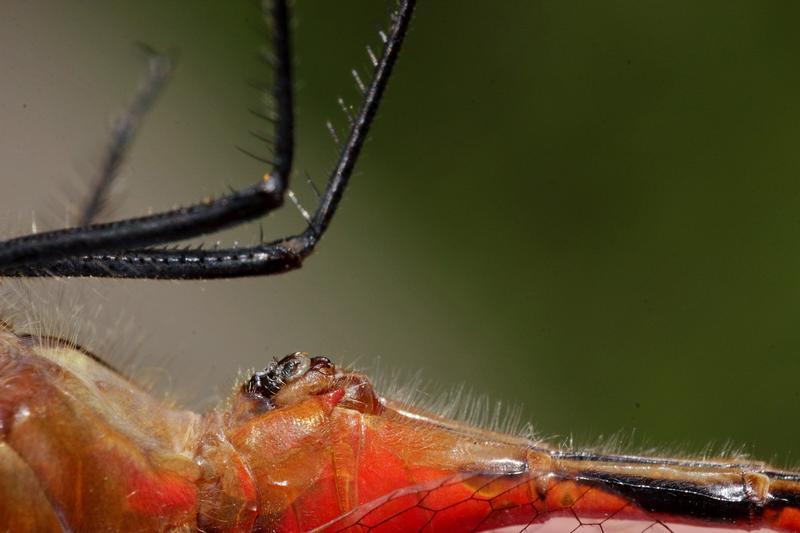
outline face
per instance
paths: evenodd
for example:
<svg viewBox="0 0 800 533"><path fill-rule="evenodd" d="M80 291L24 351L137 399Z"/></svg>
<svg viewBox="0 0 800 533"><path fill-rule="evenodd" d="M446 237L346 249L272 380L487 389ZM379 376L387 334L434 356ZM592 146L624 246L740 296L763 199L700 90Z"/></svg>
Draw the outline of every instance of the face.
<svg viewBox="0 0 800 533"><path fill-rule="evenodd" d="M593 443L598 435L635 433L635 443L696 451L709 442L743 445L755 455L787 462L800 434L792 417L798 406L800 282L800 174L796 56L795 8L775 2L644 7L631 1L576 8L562 3L510 2L491 12L478 4L432 3L421 5L396 75L346 199L319 251L300 272L273 278L201 283L103 282L35 283L44 294L78 290L77 300L104 313L82 313L97 325L96 343L115 336L106 358L138 376L161 378L158 385L194 406L207 406L226 394L241 369L262 367L274 356L302 350L408 379L418 370L434 392L462 384L493 399L517 406L542 434L577 435L576 444ZM79 7L13 5L14 15L0 21L3 71L14 74L1 87L2 210L9 233L28 230L33 209L40 226L61 226L71 187L85 183L102 151L108 119L125 105L143 65L134 42L180 50L178 72L140 133L124 172L125 184L114 218L167 207L251 182L264 169L234 149L235 144L257 151L260 145L246 131L268 128L246 112L259 98L244 80L269 78L256 60L258 16L252 6L221 6L190 12L147 1L116 9L99 2ZM336 153L323 121L345 125L335 97L357 102L349 69L368 65L363 49L385 17L384 3L353 1L330 6L298 2L296 34L300 131L294 189L308 208L315 202L301 169L322 183ZM302 217L290 207L263 222L266 235L278 236L303 226ZM220 236L225 243L258 239L257 224Z"/></svg>

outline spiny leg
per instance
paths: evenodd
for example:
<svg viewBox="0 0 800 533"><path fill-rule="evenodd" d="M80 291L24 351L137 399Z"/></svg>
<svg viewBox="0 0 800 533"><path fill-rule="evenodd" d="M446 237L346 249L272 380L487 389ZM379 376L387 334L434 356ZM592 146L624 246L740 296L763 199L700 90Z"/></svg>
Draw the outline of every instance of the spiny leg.
<svg viewBox="0 0 800 533"><path fill-rule="evenodd" d="M293 131L294 127L291 62L287 0L273 0L271 10L275 54L274 73L274 96L277 107L274 127L276 158L270 173L254 185L224 196L156 214L117 221L27 235L0 242L0 275L17 276L43 276L56 271L65 276L92 275L66 266L80 256L101 254L167 243L197 236L240 224L266 214L282 205L293 161Z"/></svg>
<svg viewBox="0 0 800 533"><path fill-rule="evenodd" d="M390 32L384 39L382 53L376 63L372 79L365 89L359 110L352 121L346 142L342 145L337 163L329 179L325 190L306 230L299 234L275 241L245 248L208 251L200 250L136 250L117 253L93 253L78 257L38 263L34 266L9 267L0 268L0 274L18 276L92 276L126 278L167 279L205 279L265 275L297 269L314 248L328 227L336 211L360 153L399 54L415 5L415 0L403 0L394 15ZM276 130L279 144L281 130L279 126ZM284 2L274 4L285 10ZM240 222L252 217L241 217ZM285 43L288 53L288 38ZM269 179L265 184L274 183ZM280 184L285 187L285 179Z"/></svg>
<svg viewBox="0 0 800 533"><path fill-rule="evenodd" d="M80 211L78 226L87 226L96 221L97 217L104 211L108 202L109 192L114 181L117 177L121 165L144 117L154 104L157 97L168 81L173 71L173 62L168 56L161 55L150 49L146 49L148 56L147 72L127 110L115 120L110 141L91 192Z"/></svg>

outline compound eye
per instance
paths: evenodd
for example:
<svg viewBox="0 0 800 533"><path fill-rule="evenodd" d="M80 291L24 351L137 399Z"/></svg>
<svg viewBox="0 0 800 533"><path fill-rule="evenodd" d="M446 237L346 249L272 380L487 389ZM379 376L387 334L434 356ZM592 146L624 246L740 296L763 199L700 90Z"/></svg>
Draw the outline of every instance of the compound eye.
<svg viewBox="0 0 800 533"><path fill-rule="evenodd" d="M275 373L285 383L293 381L306 373L310 366L310 361L306 353L297 352L286 356L277 363Z"/></svg>
<svg viewBox="0 0 800 533"><path fill-rule="evenodd" d="M286 356L279 361L274 361L262 371L256 372L243 387L246 392L267 401L271 400L286 385L302 377L311 367L311 361L305 352L297 352Z"/></svg>

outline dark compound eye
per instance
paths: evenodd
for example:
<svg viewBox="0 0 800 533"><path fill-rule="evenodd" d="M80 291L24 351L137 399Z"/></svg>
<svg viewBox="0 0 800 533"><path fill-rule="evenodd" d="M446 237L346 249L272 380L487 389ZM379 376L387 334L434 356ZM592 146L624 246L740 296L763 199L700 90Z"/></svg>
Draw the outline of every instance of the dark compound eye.
<svg viewBox="0 0 800 533"><path fill-rule="evenodd" d="M303 375L310 365L308 357L303 354L296 353L285 357L276 364L275 371L276 376L285 382L289 382Z"/></svg>
<svg viewBox="0 0 800 533"><path fill-rule="evenodd" d="M273 362L262 371L256 372L243 387L246 392L268 401L278 393L284 385L291 382L305 374L311 366L311 361L305 353L297 352L286 356L279 361Z"/></svg>

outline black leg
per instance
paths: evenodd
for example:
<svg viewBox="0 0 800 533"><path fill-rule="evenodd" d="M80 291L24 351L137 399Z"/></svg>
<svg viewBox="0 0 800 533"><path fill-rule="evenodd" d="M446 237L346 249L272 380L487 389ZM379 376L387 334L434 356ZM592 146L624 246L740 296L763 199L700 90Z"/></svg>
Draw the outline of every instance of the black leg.
<svg viewBox="0 0 800 533"><path fill-rule="evenodd" d="M0 267L0 274L11 276L93 276L127 278L168 279L203 279L265 275L282 272L298 268L313 249L328 227L337 208L364 143L401 48L414 8L415 0L403 0L393 18L393 22L371 80L366 90L358 113L351 124L347 140L343 145L335 168L308 227L303 233L274 242L246 248L210 251L198 250L137 250L106 254L106 248L77 257L38 262L33 265L18 265ZM281 126L280 120L276 130L276 145L280 148L282 141L288 149L288 162L279 159L275 169L291 162L291 123ZM277 69L278 78L287 84L276 83L276 97L280 100L282 90L289 104L291 99L288 59L284 70ZM286 47L283 51L288 54L288 36L282 39ZM253 217L243 216L230 223L236 223ZM285 183L283 176L281 182L281 199ZM176 240L183 237L182 233L168 240ZM278 6L285 11L285 4L277 1ZM192 227L193 234L205 233ZM287 31L284 19L282 29ZM279 56L282 48L276 46ZM281 25L276 17L277 26Z"/></svg>
<svg viewBox="0 0 800 533"><path fill-rule="evenodd" d="M0 242L0 275L23 275L13 273L26 271L32 273L66 258L92 254L100 254L172 242L212 232L262 216L281 206L287 186L293 158L293 112L290 47L286 0L273 0L271 11L276 59L274 67L275 79L274 93L277 110L275 129L276 161L270 173L255 185L216 199L210 199L185 207L153 215L99 224L28 235ZM66 275L85 275L77 271Z"/></svg>
<svg viewBox="0 0 800 533"><path fill-rule="evenodd" d="M126 112L116 119L112 132L111 139L92 190L80 212L78 226L89 226L102 213L107 203L110 189L118 174L121 165L136 134L138 127L172 74L172 61L167 56L159 55L148 49L149 58L146 75Z"/></svg>

